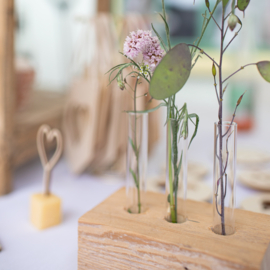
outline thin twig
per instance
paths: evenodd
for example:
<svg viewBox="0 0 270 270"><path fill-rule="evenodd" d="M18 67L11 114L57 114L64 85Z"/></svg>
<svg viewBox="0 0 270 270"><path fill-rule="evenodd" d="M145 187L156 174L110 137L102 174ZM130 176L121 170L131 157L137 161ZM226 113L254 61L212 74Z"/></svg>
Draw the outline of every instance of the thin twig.
<svg viewBox="0 0 270 270"><path fill-rule="evenodd" d="M252 64L248 64L246 65L241 67L236 71L224 80L222 83L226 82L227 80L236 74L240 71L244 69L245 67L253 65L256 65L258 63L250 63Z"/></svg>
<svg viewBox="0 0 270 270"><path fill-rule="evenodd" d="M222 135L222 138L226 136L230 130L233 122L235 118L236 114L236 111L239 105L236 105L234 113L231 121L229 129L227 130L225 134Z"/></svg>
<svg viewBox="0 0 270 270"><path fill-rule="evenodd" d="M229 26L227 24L227 27L223 36L223 41L225 39Z"/></svg>
<svg viewBox="0 0 270 270"><path fill-rule="evenodd" d="M213 16L211 11L209 7L208 6L208 10L211 17L212 18L219 29L221 32L221 28Z"/></svg>
<svg viewBox="0 0 270 270"><path fill-rule="evenodd" d="M214 85L217 98L218 103L220 103L221 102L219 97L218 94L217 87L216 78L214 75Z"/></svg>
<svg viewBox="0 0 270 270"><path fill-rule="evenodd" d="M229 46L239 33L240 32L242 28L242 23L240 29L236 32L235 33L234 37L232 38L223 51L224 54L226 50ZM228 25L227 28L228 30ZM225 36L224 37L225 39Z"/></svg>
<svg viewBox="0 0 270 270"><path fill-rule="evenodd" d="M227 176L226 171L228 164L229 154L228 145L228 141L230 137L234 131L232 131L230 135L227 137L226 142L226 151L227 155L226 162L224 169L225 181L225 189L223 198L225 199L227 191Z"/></svg>
<svg viewBox="0 0 270 270"><path fill-rule="evenodd" d="M220 67L215 60L206 53L205 52L204 50L197 46L192 44L187 44L187 46L194 47L199 50L200 50L201 53L205 55L210 59L213 61L211 62L213 62L217 65L218 69Z"/></svg>
<svg viewBox="0 0 270 270"><path fill-rule="evenodd" d="M218 194L214 195L216 196L216 209L219 216L221 217L221 214L218 209L218 199L217 198Z"/></svg>
<svg viewBox="0 0 270 270"><path fill-rule="evenodd" d="M207 28L210 21L210 17L209 20L208 18L204 28L203 29L200 37L197 43L197 46L199 46L203 36L204 36L204 34ZM219 3L219 1L216 1L216 3L213 9L212 13L213 15ZM192 49L191 52L192 55L197 51Z"/></svg>
<svg viewBox="0 0 270 270"><path fill-rule="evenodd" d="M224 19L225 20L231 15L232 11L230 12L229 13Z"/></svg>
<svg viewBox="0 0 270 270"><path fill-rule="evenodd" d="M225 199L227 192L227 175L225 172L225 186L224 197L223 198Z"/></svg>
<svg viewBox="0 0 270 270"><path fill-rule="evenodd" d="M221 100L219 108L219 114L218 112L219 122L218 131L220 136L219 145L219 157L220 155L219 163L221 191L221 227L222 235L226 235L225 228L225 221L224 202L224 196L223 198L224 193L223 188L223 179L222 166L223 168L222 151L223 146L222 143L222 128L223 108L223 104L222 100ZM224 15L225 9L223 6L222 12L222 16L221 37L220 56L219 81L220 95L218 96L222 97L223 88L222 75L223 52L223 48L224 42L223 38L224 32L224 22L225 24Z"/></svg>

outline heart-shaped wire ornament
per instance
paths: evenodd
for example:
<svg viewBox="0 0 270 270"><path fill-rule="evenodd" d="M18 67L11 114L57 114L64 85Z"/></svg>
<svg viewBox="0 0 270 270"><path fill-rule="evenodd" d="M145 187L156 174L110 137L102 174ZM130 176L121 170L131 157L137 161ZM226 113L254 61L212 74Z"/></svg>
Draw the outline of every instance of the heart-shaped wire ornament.
<svg viewBox="0 0 270 270"><path fill-rule="evenodd" d="M56 164L61 156L63 149L63 141L61 133L58 129L52 129L47 125L42 125L39 129L37 135L37 145L38 151L44 171L43 178L43 191L45 195L49 195L50 193L50 184L51 172L53 168ZM53 155L49 161L48 159L45 147L45 138L48 142L52 142L55 138L56 142L56 149Z"/></svg>

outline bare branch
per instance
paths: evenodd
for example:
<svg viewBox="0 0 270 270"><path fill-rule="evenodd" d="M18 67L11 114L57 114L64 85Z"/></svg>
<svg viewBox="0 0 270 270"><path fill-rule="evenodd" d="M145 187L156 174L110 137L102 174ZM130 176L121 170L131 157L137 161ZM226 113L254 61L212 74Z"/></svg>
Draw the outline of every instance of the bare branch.
<svg viewBox="0 0 270 270"><path fill-rule="evenodd" d="M208 6L208 10L211 17L221 32L221 28L213 16L213 14Z"/></svg>
<svg viewBox="0 0 270 270"><path fill-rule="evenodd" d="M256 63L250 63L252 64L248 64L246 65L241 67L236 71L224 80L223 80L222 84L228 80L230 78L236 74L240 71L244 69L245 67L253 65L256 65Z"/></svg>
<svg viewBox="0 0 270 270"><path fill-rule="evenodd" d="M213 61L211 62L214 62L217 66L219 69L219 66L215 60L206 53L205 52L204 50L195 45L191 44L187 44L187 46L194 47L199 50L201 51L199 52L205 55L211 60Z"/></svg>

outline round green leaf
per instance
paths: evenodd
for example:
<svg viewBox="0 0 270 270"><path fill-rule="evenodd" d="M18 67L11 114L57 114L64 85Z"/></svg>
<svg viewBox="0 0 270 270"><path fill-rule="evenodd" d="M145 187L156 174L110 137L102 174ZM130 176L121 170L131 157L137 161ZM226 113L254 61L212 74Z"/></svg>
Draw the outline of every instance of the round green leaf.
<svg viewBox="0 0 270 270"><path fill-rule="evenodd" d="M244 11L245 11L245 10L248 6L250 2L250 0L237 0L237 6L239 10Z"/></svg>
<svg viewBox="0 0 270 270"><path fill-rule="evenodd" d="M270 83L270 61L260 61L262 62L258 62L257 65L258 70L261 75L266 81Z"/></svg>
<svg viewBox="0 0 270 270"><path fill-rule="evenodd" d="M155 70L150 83L150 87L149 91L152 97L158 100L162 100L170 97L174 95L183 88L190 75L191 69L191 54L189 48L186 44L182 43L177 45L168 52L163 58Z"/></svg>

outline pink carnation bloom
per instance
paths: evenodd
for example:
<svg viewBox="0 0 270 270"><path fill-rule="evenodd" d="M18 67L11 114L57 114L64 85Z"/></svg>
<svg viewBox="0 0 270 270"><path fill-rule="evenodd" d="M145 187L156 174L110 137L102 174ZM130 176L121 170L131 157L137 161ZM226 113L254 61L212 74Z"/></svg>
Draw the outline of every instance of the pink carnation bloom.
<svg viewBox="0 0 270 270"><path fill-rule="evenodd" d="M152 72L161 60L164 55L164 50L161 48L160 43L157 37L155 36L153 37L151 31L147 31L139 30L136 32L132 32L131 31L130 36L127 37L125 42L124 45L124 54L129 58L133 60L133 59L139 55L139 53L142 53L145 64L149 65L151 69Z"/></svg>

